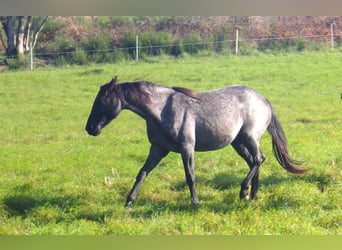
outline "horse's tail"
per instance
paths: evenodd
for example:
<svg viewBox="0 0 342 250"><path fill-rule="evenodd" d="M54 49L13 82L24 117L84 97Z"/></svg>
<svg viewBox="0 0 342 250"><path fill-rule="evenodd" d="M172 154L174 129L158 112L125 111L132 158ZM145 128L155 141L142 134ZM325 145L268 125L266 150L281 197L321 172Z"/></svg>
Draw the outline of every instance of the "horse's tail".
<svg viewBox="0 0 342 250"><path fill-rule="evenodd" d="M268 128L268 132L269 132L272 138L272 142L273 152L277 160L282 167L289 172L296 174L302 174L308 171L308 169L298 168L296 167L301 165L302 163L291 158L288 152L288 147L286 138L283 130L282 127L274 113L273 108L272 110L272 114L271 121Z"/></svg>

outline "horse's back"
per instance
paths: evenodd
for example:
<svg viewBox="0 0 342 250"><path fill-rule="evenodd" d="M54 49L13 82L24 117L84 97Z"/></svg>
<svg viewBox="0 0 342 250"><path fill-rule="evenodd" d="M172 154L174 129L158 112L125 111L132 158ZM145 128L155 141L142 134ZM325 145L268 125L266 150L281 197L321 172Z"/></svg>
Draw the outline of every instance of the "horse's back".
<svg viewBox="0 0 342 250"><path fill-rule="evenodd" d="M271 108L268 101L260 94L254 90L248 87L239 85L232 85L223 88L206 92L199 93L200 103L195 109L196 115L196 134L197 150L201 151L218 149L230 144L236 137L239 133L249 134L258 140L267 128L271 117Z"/></svg>
<svg viewBox="0 0 342 250"><path fill-rule="evenodd" d="M199 93L200 104L197 108L198 114L202 117L207 117L220 116L224 115L229 116L233 119L240 117L246 118L260 112L262 113L270 111L270 105L266 98L256 91L248 87L240 85L232 85L223 88L211 91Z"/></svg>

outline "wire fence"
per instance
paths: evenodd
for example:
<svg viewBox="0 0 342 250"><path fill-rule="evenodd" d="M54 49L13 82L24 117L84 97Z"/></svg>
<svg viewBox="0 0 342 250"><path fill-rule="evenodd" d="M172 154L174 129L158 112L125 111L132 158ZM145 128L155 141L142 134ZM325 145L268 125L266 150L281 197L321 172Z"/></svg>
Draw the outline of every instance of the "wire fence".
<svg viewBox="0 0 342 250"><path fill-rule="evenodd" d="M212 44L231 43L235 43L238 39L229 39L227 40L209 41L205 41L189 43L169 44L151 45L139 46L139 45L127 47L117 47L113 48L101 49L83 50L87 53L104 52L109 52L119 50L130 50L138 48L140 50L152 48L162 48L180 46L184 46L203 45ZM332 36L329 34L325 35L321 35L301 36L279 37L263 38L259 38L243 39L239 38L238 41L241 42L265 41L287 40L306 39L322 38ZM60 51L56 52L44 52L34 53L35 56L58 55L69 54L77 53L77 51ZM335 33L333 37L342 36L342 33ZM331 43L327 45L332 47Z"/></svg>
<svg viewBox="0 0 342 250"><path fill-rule="evenodd" d="M183 48L186 53L186 47L195 46L203 46L203 49L208 48L209 45L217 45L215 44L225 45L229 47L235 47L235 52L233 48L231 53L238 55L241 49L240 44L249 44L263 42L290 41L315 41L315 39L321 39L319 44L325 44L324 46L332 48L340 46L342 39L342 33L335 33L331 30L330 34L319 35L299 36L277 37L253 38L243 38L239 37L238 30L236 30L236 35L234 39L206 41L179 43L168 44L146 45L139 44L139 38L137 35L135 46L117 47L102 49L95 49L81 50L86 55L101 53L113 53L123 51L127 54L130 53L130 59L133 60L139 61L139 52L143 52L145 50L170 48L177 49ZM36 52L31 49L29 56L30 60L29 64L32 71L36 65L38 60L42 64L44 64L44 58L52 57L55 59L62 56L74 55L81 52L77 50L66 51ZM3 55L0 55L0 60L11 59L16 59L15 55L11 57ZM128 55L125 59L129 59Z"/></svg>

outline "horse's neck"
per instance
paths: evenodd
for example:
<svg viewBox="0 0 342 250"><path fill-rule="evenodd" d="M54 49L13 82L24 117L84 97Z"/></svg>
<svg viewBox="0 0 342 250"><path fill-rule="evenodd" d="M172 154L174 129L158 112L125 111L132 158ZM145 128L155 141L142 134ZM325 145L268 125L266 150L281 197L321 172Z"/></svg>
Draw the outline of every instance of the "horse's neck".
<svg viewBox="0 0 342 250"><path fill-rule="evenodd" d="M149 86L145 86L143 87L145 92L149 93L150 97L150 102L145 103L141 102L133 102L128 101L127 104L126 108L132 111L140 116L146 120L150 119L159 120L160 120L162 111L167 103L168 99L174 92L172 89L156 85L151 85Z"/></svg>

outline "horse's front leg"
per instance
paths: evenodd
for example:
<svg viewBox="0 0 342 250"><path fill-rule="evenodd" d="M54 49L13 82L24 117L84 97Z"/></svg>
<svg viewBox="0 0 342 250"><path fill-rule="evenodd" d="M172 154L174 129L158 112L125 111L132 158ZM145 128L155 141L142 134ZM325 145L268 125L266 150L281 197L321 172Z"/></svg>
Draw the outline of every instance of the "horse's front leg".
<svg viewBox="0 0 342 250"><path fill-rule="evenodd" d="M150 149L150 151L145 163L141 169L140 170L136 178L136 180L128 196L127 195L126 207L132 206L136 198L138 190L140 187L142 183L149 173L150 172L154 169L161 160L163 158L170 152L156 146L152 145Z"/></svg>
<svg viewBox="0 0 342 250"><path fill-rule="evenodd" d="M199 199L197 195L195 183L194 163L194 147L190 145L186 145L181 153L185 171L186 180L190 191L193 204L198 205L199 203Z"/></svg>

